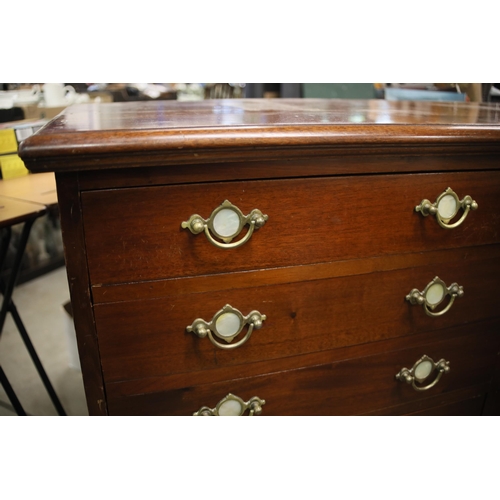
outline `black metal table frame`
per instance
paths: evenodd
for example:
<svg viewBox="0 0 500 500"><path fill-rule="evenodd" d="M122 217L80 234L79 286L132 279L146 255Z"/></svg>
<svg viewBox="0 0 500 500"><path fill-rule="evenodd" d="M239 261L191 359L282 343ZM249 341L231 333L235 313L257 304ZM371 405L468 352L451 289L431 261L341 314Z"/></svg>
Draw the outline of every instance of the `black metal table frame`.
<svg viewBox="0 0 500 500"><path fill-rule="evenodd" d="M13 301L12 297L19 273L24 253L33 224L37 218L46 213L46 210L34 214L24 222L17 248L16 248L12 266L5 281L2 276L9 247L12 237L12 226L6 226L1 229L3 233L0 249L0 291L3 295L2 305L0 311L0 339L2 334L6 318L9 311L42 381L59 415L65 416L66 413L44 369ZM26 413L12 387L6 375L0 365L0 383L3 387L16 413L21 416L25 416Z"/></svg>

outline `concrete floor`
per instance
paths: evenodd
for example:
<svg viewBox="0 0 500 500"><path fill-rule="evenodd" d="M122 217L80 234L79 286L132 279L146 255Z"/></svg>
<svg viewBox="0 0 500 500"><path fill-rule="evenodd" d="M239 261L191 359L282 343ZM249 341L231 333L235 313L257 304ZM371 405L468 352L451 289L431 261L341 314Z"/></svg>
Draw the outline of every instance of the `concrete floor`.
<svg viewBox="0 0 500 500"><path fill-rule="evenodd" d="M13 295L13 300L34 346L52 384L67 414L73 416L81 416L88 415L81 373L77 356L73 325L62 305L70 299L65 267L63 267L17 287ZM9 313L0 340L0 363L27 414L35 416L51 416L57 413L42 383ZM0 416L16 415L2 387L0 385Z"/></svg>

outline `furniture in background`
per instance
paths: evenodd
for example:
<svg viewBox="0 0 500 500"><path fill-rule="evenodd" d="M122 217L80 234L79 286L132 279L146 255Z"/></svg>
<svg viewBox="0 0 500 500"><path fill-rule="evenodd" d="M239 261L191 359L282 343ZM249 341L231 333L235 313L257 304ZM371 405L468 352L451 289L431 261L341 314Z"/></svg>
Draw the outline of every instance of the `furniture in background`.
<svg viewBox="0 0 500 500"><path fill-rule="evenodd" d="M46 122L42 120L28 119L5 123L0 126L0 170L2 179L0 181L0 225L2 233L2 244L0 254L0 290L3 296L0 314L0 338L8 312L10 313L42 381L59 415L66 414L36 352L12 297L16 285L64 265L62 247L57 240L59 235L57 195L54 174L30 175L18 155L18 143L43 126ZM20 415L26 414L4 370L0 367L0 381L15 411Z"/></svg>
<svg viewBox="0 0 500 500"><path fill-rule="evenodd" d="M42 381L59 415L66 414L38 356L12 297L19 275L20 268L33 224L58 202L52 188L52 195L47 196L44 190L48 186L47 173L40 176L35 175L21 178L30 180L29 185L23 189L21 184L17 183L17 189L9 190L9 184L13 181L0 181L0 192L9 194L5 196L0 194L0 227L2 234L0 253L0 290L3 296L0 312L0 339L7 315L10 313ZM18 415L27 415L14 390L4 370L0 367L0 383L3 387L14 409ZM7 259L8 251L12 241L12 227L19 224L23 224L19 239L15 244L14 258L7 269L4 268ZM49 201L48 205L40 203L36 200ZM41 179L42 185L37 187L37 179ZM23 198L8 196L12 194L17 195Z"/></svg>
<svg viewBox="0 0 500 500"><path fill-rule="evenodd" d="M281 83L277 84L255 83L246 83L244 89L244 98L266 98L270 97L293 98L299 98L303 97L302 84L298 83Z"/></svg>
<svg viewBox="0 0 500 500"><path fill-rule="evenodd" d="M42 275L64 265L64 259L59 219L54 175L50 173L31 177L18 153L18 144L46 124L46 120L27 119L19 121L0 124L0 196L6 196L11 198L40 203L48 208L47 213L36 220L31 232L19 273L18 282L20 284ZM13 241L20 237L20 229L17 225L13 230ZM6 268L13 257L12 251L7 256Z"/></svg>
<svg viewBox="0 0 500 500"><path fill-rule="evenodd" d="M245 87L245 97L252 98L272 97L293 98L358 99L372 99L376 98L392 100L409 100L414 101L418 100L433 101L466 101L485 102L493 100L489 95L492 84L408 84L374 83L283 83L279 84L247 83Z"/></svg>
<svg viewBox="0 0 500 500"><path fill-rule="evenodd" d="M375 88L373 83L303 83L302 86L303 98L328 98L357 99L374 99L376 96Z"/></svg>
<svg viewBox="0 0 500 500"><path fill-rule="evenodd" d="M500 413L499 365L500 321L497 292L500 275L500 107L473 103L391 102L381 100L236 99L190 103L169 102L71 107L22 144L20 154L31 171L55 171L70 287L82 369L90 414L104 415L475 415Z"/></svg>
<svg viewBox="0 0 500 500"><path fill-rule="evenodd" d="M453 92L434 90L435 91L427 90L399 88L395 88L387 87L384 92L384 99L391 101L405 100L408 101L432 101L436 102L445 101L451 101L466 102L466 94L464 93Z"/></svg>
<svg viewBox="0 0 500 500"><path fill-rule="evenodd" d="M222 99L237 98L241 98L244 90L244 88L236 84L222 83L212 83L208 84L205 84L204 91L204 99Z"/></svg>
<svg viewBox="0 0 500 500"><path fill-rule="evenodd" d="M245 86L245 97L250 98L264 98L269 97L292 98L326 98L330 99L334 98L351 99L372 99L377 97L376 91L373 83L280 83L276 84L256 83L247 83Z"/></svg>

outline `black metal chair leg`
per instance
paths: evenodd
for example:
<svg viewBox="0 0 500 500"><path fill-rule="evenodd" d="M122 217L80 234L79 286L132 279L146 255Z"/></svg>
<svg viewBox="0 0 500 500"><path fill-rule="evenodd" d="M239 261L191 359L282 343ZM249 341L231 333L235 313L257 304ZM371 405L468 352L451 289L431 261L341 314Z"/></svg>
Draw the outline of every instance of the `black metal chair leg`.
<svg viewBox="0 0 500 500"><path fill-rule="evenodd" d="M9 310L29 353L44 385L57 411L60 416L66 416L66 413L62 406L58 397L48 377L36 352L29 336L20 317L16 307L11 299L9 307Z"/></svg>
<svg viewBox="0 0 500 500"><path fill-rule="evenodd" d="M1 366L0 367L0 383L3 387L10 401L16 412L20 416L26 416L26 413L23 408L20 402L12 388Z"/></svg>
<svg viewBox="0 0 500 500"><path fill-rule="evenodd" d="M36 218L25 221L21 235L9 276L5 283L0 279L0 288L3 295L3 299L2 306L0 310L0 336L4 326L7 312L11 312L14 321L18 329L46 389L59 415L65 416L66 414L43 367L19 315L16 307L12 300L12 296L19 272L22 260L31 229ZM26 415L3 371L2 372L2 386L4 382L8 385L4 387L18 413L16 406ZM0 252L4 262L10 237L10 231L4 239L0 248Z"/></svg>
<svg viewBox="0 0 500 500"><path fill-rule="evenodd" d="M3 273L3 267L5 263L8 250L10 243L12 232L11 226L2 229L1 237L0 254L0 274Z"/></svg>
<svg viewBox="0 0 500 500"><path fill-rule="evenodd" d="M11 270L3 290L4 297L0 311L0 337L2 332L14 288L17 281L20 268L25 249L33 223L34 223L35 219L25 221L20 238L19 243L12 266Z"/></svg>

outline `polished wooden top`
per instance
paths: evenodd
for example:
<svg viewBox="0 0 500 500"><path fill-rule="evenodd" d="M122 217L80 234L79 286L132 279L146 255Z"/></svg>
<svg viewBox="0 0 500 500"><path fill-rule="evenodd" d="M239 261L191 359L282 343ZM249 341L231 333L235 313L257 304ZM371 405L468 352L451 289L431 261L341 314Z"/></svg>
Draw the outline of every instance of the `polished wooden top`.
<svg viewBox="0 0 500 500"><path fill-rule="evenodd" d="M386 124L500 124L500 104L489 104L446 102L366 100L322 99L227 99L225 100L208 100L196 102L160 101L90 104L82 104L69 107L47 126L42 134L72 132L152 129L175 130L189 128L226 128L256 126L303 125L332 125L385 123Z"/></svg>
<svg viewBox="0 0 500 500"><path fill-rule="evenodd" d="M120 166L117 157L127 159L121 166L165 165L183 163L199 163L281 157L304 157L323 148L334 154L366 153L380 152L399 153L409 146L424 152L437 146L446 150L459 148L462 152L500 151L500 105L451 102L313 99L230 99L195 102L162 101L82 104L69 107L46 126L22 143L19 153L32 171L112 168Z"/></svg>

